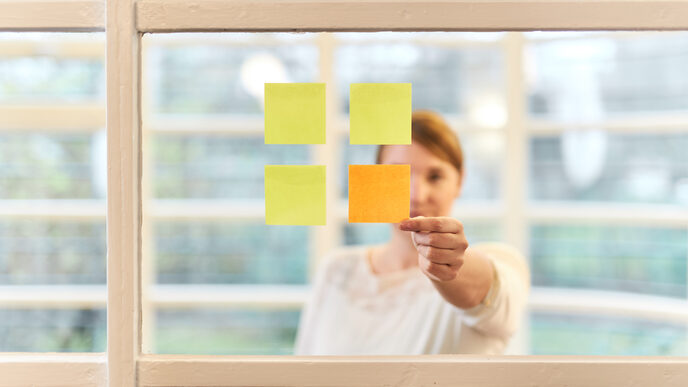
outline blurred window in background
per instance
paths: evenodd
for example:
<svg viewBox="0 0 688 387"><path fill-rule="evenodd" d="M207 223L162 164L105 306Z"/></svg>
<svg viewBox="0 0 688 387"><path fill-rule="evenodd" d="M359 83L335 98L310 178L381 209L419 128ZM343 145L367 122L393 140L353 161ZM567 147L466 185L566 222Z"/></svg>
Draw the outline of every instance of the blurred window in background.
<svg viewBox="0 0 688 387"><path fill-rule="evenodd" d="M0 352L104 352L106 347L106 238L105 225L106 167L104 33L0 33Z"/></svg>
<svg viewBox="0 0 688 387"><path fill-rule="evenodd" d="M687 299L688 217L688 80L681 75L688 66L688 33L570 33L529 33L524 57L529 119L528 196L530 206L538 212L530 225L530 255L534 286L541 288L579 289L591 300L608 300L610 306L634 298L633 294L661 296L654 304L636 301L638 318L568 314L536 313L532 315L530 351L535 354L662 355L688 355L688 338L685 322L678 324L657 318L659 308L672 314L684 310Z"/></svg>

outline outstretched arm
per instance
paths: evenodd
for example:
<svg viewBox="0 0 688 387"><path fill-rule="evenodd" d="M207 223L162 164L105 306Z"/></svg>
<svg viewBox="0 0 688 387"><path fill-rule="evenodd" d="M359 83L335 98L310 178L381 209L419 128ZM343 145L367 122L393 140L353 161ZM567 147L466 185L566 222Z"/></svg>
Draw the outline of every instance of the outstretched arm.
<svg viewBox="0 0 688 387"><path fill-rule="evenodd" d="M430 279L435 287L446 301L462 309L468 309L480 304L488 293L494 277L494 269L488 258L478 251L470 248L464 234L462 222L450 217L417 217L402 221L399 229L412 232L412 239L418 252L419 267Z"/></svg>

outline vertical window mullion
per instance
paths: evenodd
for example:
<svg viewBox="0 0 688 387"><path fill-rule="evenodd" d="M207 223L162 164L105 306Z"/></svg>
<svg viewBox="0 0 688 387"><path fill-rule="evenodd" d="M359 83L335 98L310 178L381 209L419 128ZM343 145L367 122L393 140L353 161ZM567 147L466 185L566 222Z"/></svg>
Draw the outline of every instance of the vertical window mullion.
<svg viewBox="0 0 688 387"><path fill-rule="evenodd" d="M154 233L156 220L151 210L155 196L155 176L154 157L151 143L155 141L155 134L148 125L141 128L141 195L142 211L145 215L142 223L141 238L141 319L142 323L141 332L141 353L155 353L156 313L157 309L155 303L151 298L151 292L157 283L157 275L156 246ZM140 42L141 62L140 70L141 74L141 100L140 107L142 117L150 117L152 113L152 100L155 96L154 84L149 76L143 77L144 69L150 68L147 62L151 59L150 46L144 38Z"/></svg>
<svg viewBox="0 0 688 387"><path fill-rule="evenodd" d="M521 32L510 32L503 40L505 56L506 90L508 105L508 123L505 129L506 145L503 161L502 180L503 197L505 210L503 214L504 234L505 240L529 258L528 238L529 234L529 225L526 218L527 183L527 152L528 142L526 126L527 122L527 106L523 64L523 54L525 43L525 38ZM529 353L529 321L526 313L519 334L520 342L514 345L521 345L520 352Z"/></svg>
<svg viewBox="0 0 688 387"><path fill-rule="evenodd" d="M312 145L313 164L325 165L327 170L326 183L327 209L327 227L316 227L311 229L310 234L311 242L310 257L308 265L310 272L314 272L317 260L321 258L341 242L342 222L339 211L339 197L340 167L338 163L340 150L339 134L337 125L339 121L337 117L339 102L337 85L335 81L334 66L334 52L336 48L334 37L330 34L321 33L316 36L313 42L318 47L319 67L319 82L326 83L326 144Z"/></svg>
<svg viewBox="0 0 688 387"><path fill-rule="evenodd" d="M107 39L106 70L107 76L108 194L107 237L108 260L107 267L108 299L107 327L108 386L136 387L136 363L140 350L140 284L139 269L141 250L140 238L141 232L140 137L140 124L139 105L140 37L135 27L134 0L107 1L106 35Z"/></svg>

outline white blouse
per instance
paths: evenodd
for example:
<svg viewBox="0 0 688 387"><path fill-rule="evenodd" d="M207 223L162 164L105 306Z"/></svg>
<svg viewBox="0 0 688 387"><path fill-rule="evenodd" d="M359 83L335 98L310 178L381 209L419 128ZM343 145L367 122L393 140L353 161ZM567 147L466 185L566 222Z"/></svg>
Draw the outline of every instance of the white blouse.
<svg viewBox="0 0 688 387"><path fill-rule="evenodd" d="M445 301L426 276L416 267L381 275L373 273L367 258L368 246L347 247L336 251L326 258L317 270L310 299L302 313L294 351L296 355L406 355L429 354L502 354L519 323L526 304L529 287L529 276L526 262L516 250L504 244L491 243L471 245L471 249L478 249L489 257L494 265L496 278L483 303L465 311Z"/></svg>

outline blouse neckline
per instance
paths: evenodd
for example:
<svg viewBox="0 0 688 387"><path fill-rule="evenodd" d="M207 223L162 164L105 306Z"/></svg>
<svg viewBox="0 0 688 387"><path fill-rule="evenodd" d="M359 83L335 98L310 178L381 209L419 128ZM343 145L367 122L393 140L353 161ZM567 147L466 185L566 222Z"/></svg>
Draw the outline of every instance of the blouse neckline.
<svg viewBox="0 0 688 387"><path fill-rule="evenodd" d="M366 246L362 263L364 267L363 270L367 276L372 280L380 291L402 283L410 277L416 276L421 273L418 266L413 266L405 269L384 273L375 273L372 266L372 258L373 246Z"/></svg>

